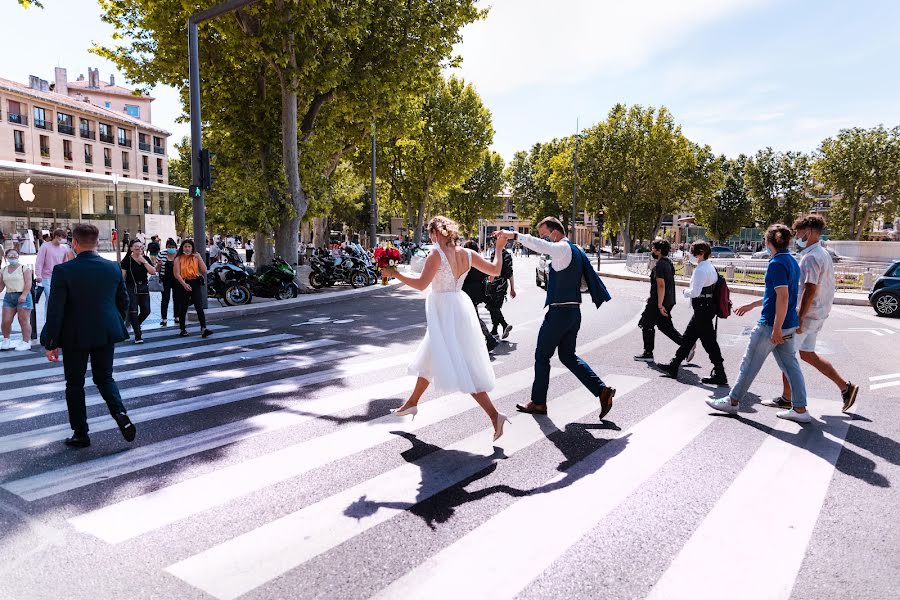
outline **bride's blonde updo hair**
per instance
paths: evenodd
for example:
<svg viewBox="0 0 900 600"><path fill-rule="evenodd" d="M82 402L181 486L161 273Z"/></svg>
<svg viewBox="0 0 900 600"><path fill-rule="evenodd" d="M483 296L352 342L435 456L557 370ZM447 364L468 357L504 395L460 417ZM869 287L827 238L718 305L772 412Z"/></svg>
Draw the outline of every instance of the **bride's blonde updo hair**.
<svg viewBox="0 0 900 600"><path fill-rule="evenodd" d="M449 239L451 242L456 243L460 236L459 229L459 225L453 220L443 216L435 216L430 221L428 227L428 232L435 232Z"/></svg>

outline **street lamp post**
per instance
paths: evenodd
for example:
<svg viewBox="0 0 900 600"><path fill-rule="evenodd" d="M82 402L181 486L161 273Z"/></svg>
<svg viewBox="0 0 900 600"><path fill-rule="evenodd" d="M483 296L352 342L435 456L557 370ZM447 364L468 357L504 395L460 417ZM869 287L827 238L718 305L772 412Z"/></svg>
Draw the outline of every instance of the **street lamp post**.
<svg viewBox="0 0 900 600"><path fill-rule="evenodd" d="M570 231L570 236L573 242L577 243L576 234L577 202L577 171L578 151L580 138L579 125L577 118L576 123L575 145L573 161L573 192L572 217Z"/></svg>
<svg viewBox="0 0 900 600"><path fill-rule="evenodd" d="M374 249L377 245L377 230L378 212L377 207L376 184L377 150L375 123L373 122L372 127L371 150L371 199L370 230L370 246Z"/></svg>

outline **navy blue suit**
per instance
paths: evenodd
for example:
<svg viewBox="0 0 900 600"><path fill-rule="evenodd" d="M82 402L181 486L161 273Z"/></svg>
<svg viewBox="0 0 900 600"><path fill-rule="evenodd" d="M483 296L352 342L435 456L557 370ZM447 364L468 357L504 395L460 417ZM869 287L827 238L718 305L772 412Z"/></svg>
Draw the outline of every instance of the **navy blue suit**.
<svg viewBox="0 0 900 600"><path fill-rule="evenodd" d="M546 406L550 375L550 359L557 352L560 360L594 396L599 396L606 385L589 365L576 355L577 336L581 326L581 313L580 309L582 281L586 282L593 302L597 307L612 298L582 250L576 245L569 242L572 252L572 259L569 265L561 271L550 269L545 306L549 307L539 334L535 356L535 378L532 389L531 402L541 406Z"/></svg>
<svg viewBox="0 0 900 600"><path fill-rule="evenodd" d="M129 338L124 322L130 304L120 268L115 262L105 260L95 252L81 252L73 260L57 265L52 274L53 285L48 299L47 318L40 337L41 344L48 350L63 349L63 365L66 383L66 397L71 427L77 435L85 435L88 431L84 386L87 364L90 359L93 380L113 416L126 412L117 385L113 378L114 345Z"/></svg>

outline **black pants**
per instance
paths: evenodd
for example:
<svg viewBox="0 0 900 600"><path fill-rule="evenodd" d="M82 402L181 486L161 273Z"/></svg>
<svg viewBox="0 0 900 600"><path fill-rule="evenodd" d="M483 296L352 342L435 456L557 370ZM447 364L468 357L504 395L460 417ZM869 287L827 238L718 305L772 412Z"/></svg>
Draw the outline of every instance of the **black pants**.
<svg viewBox="0 0 900 600"><path fill-rule="evenodd" d="M151 311L150 306L150 297L149 293L139 293L133 288L128 288L129 300L129 320L136 340L142 339L141 325L149 315Z"/></svg>
<svg viewBox="0 0 900 600"><path fill-rule="evenodd" d="M644 351L651 354L655 351L655 330L657 329L678 345L682 346L683 336L675 328L671 316L671 309L668 310L670 316L664 317L659 311L658 306L648 302L639 322L643 336Z"/></svg>
<svg viewBox="0 0 900 600"><path fill-rule="evenodd" d="M682 337L682 343L676 353L675 362L684 362L694 344L699 340L714 366L722 368L723 364L723 359L720 348L717 342L717 335L714 325L715 314L711 312L701 312L695 311Z"/></svg>
<svg viewBox="0 0 900 600"><path fill-rule="evenodd" d="M88 431L85 391L85 377L88 361L90 360L93 381L106 403L111 415L127 412L123 404L119 390L113 376L114 345L109 345L85 350L63 348L63 365L66 384L66 396L70 425L76 435L86 435Z"/></svg>
<svg viewBox="0 0 900 600"><path fill-rule="evenodd" d="M537 405L546 405L551 371L550 361L554 353L558 353L561 363L572 372L594 397L598 397L605 387L604 383L585 361L576 355L577 337L581 323L581 312L579 306L565 307L556 307L550 306L539 333L535 355L535 376L531 394L531 402Z"/></svg>
<svg viewBox="0 0 900 600"><path fill-rule="evenodd" d="M161 310L161 320L167 320L169 302L171 297L173 304L173 317L177 322L180 317L179 308L179 296L177 290L179 285L174 279L170 281L162 280L163 289L161 295L161 302L160 306Z"/></svg>
<svg viewBox="0 0 900 600"><path fill-rule="evenodd" d="M505 300L505 296L488 296L486 303L485 303L490 315L492 323L492 332L497 333L499 327L505 328L508 324L506 321L502 312L502 307Z"/></svg>
<svg viewBox="0 0 900 600"><path fill-rule="evenodd" d="M252 258L254 253L254 249L247 249L246 252L246 258L245 262L249 263L252 262Z"/></svg>
<svg viewBox="0 0 900 600"><path fill-rule="evenodd" d="M489 349L495 347L496 347L496 341L490 333L486 325L479 314L478 308L481 303L486 301L485 300L484 296L478 297L473 295L472 293L466 292L473 304L476 315L484 337Z"/></svg>
<svg viewBox="0 0 900 600"><path fill-rule="evenodd" d="M176 309L178 310L179 322L182 330L186 330L187 320L186 320L188 308L193 305L197 314L201 330L206 329L205 313L203 308L201 287L203 283L203 279L198 278L184 281L192 288L190 292L186 291L180 284L176 284Z"/></svg>

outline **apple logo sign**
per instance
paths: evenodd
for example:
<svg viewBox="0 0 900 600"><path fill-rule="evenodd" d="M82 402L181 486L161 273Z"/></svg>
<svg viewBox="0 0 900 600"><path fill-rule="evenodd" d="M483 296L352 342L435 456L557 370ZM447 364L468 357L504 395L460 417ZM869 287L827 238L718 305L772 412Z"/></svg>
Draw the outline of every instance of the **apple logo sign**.
<svg viewBox="0 0 900 600"><path fill-rule="evenodd" d="M21 183L18 188L21 199L25 202L33 202L35 199L35 195L33 190L34 184L30 183L30 177L28 177L25 182Z"/></svg>

